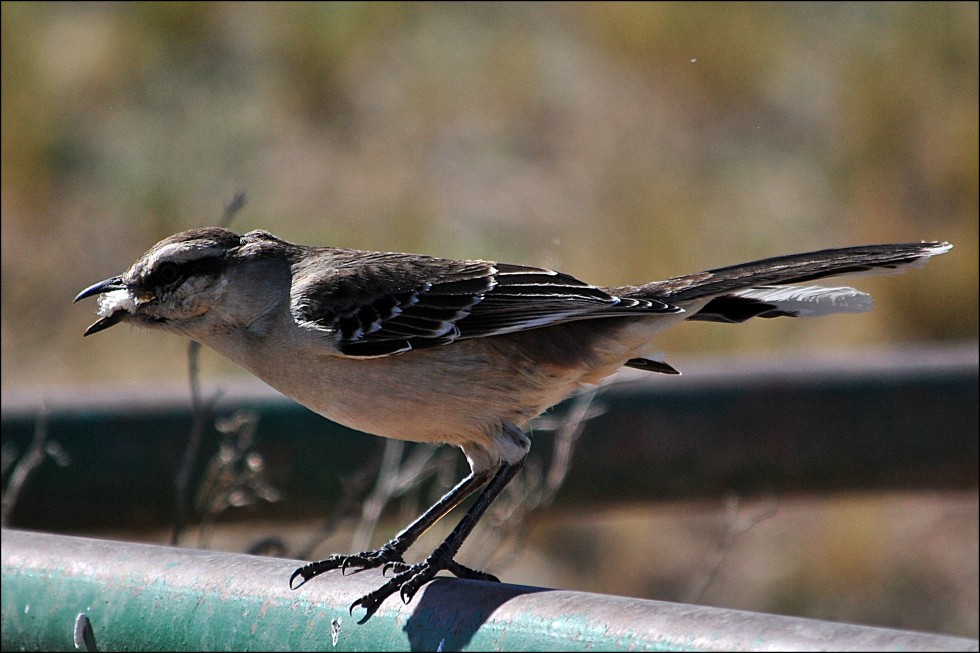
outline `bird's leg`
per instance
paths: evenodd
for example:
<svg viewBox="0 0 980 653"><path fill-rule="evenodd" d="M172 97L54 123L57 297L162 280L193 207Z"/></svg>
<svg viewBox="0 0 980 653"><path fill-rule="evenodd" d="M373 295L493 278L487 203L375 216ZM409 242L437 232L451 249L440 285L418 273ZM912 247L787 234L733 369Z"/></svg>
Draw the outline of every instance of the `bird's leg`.
<svg viewBox="0 0 980 653"><path fill-rule="evenodd" d="M355 601L351 606L351 611L358 606L364 607L367 612L365 619L371 616L386 598L397 592L405 603L409 602L419 589L426 583L434 578L439 571L448 570L459 576L458 570L461 566L453 560L461 545L491 504L513 478L522 466L523 460L513 464L505 463L498 467L493 477L452 532L435 551L420 563L399 566L400 571L380 588ZM494 577L463 567L467 571L475 574L460 577L498 580Z"/></svg>
<svg viewBox="0 0 980 653"><path fill-rule="evenodd" d="M289 582L291 589L297 577L302 577L303 583L326 571L334 569L369 569L383 566L387 569L390 565L397 571L403 570L402 555L426 530L487 482L491 475L491 470L486 470L479 473L471 473L449 491L419 517L387 543L378 549L351 555L332 555L325 559L307 564L295 571L291 576ZM460 577L487 580L496 580L488 575L454 563L448 570Z"/></svg>

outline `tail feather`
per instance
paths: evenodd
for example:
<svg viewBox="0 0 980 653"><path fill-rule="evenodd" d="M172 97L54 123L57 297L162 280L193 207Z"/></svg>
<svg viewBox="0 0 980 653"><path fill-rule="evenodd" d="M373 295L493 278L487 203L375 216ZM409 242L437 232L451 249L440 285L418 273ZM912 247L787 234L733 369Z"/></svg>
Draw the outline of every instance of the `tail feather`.
<svg viewBox="0 0 980 653"><path fill-rule="evenodd" d="M688 320L733 323L743 322L753 317L771 318L783 316L798 317L811 317L842 313L860 313L870 311L874 303L870 295L849 287L796 286L762 286L741 290L712 299Z"/></svg>
<svg viewBox="0 0 980 653"><path fill-rule="evenodd" d="M823 250L815 252L777 257L736 265L651 283L641 288L642 294L673 303L730 295L742 290L775 285L796 284L832 276L857 273L883 273L902 270L921 265L930 257L949 251L953 247L948 243L924 242L919 243L876 245Z"/></svg>
<svg viewBox="0 0 980 653"><path fill-rule="evenodd" d="M948 252L953 247L949 243L924 242L843 248L771 258L650 283L642 286L613 289L614 293L631 298L653 300L682 308L687 313L673 314L675 319L736 323L756 317L772 318L781 316L806 317L843 313L861 313L873 308L870 295L849 287L827 287L812 285L795 285L817 279L853 273L893 273L920 266L931 257ZM661 355L629 358L625 365L639 369L670 374L680 373L663 361ZM662 313L657 325L660 331L671 323ZM643 338L651 333L641 333Z"/></svg>

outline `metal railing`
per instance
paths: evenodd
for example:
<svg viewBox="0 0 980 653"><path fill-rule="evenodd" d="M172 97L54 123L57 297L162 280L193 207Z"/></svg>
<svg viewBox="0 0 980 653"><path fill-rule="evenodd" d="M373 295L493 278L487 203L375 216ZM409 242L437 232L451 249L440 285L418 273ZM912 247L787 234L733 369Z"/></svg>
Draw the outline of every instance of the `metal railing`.
<svg viewBox="0 0 980 653"><path fill-rule="evenodd" d="M978 650L976 640L645 600L450 579L434 581L407 606L392 597L364 624L347 612L351 601L379 585L378 573L329 574L290 592L285 581L298 563L293 561L3 530L2 650L43 650L196 650L219 649L300 650L696 650ZM807 359L774 365L727 362L716 370L685 367L682 379L633 376L608 388L599 399L605 410L588 422L557 503L577 506L741 494L901 488L972 489L978 486L978 364L976 343L949 349L902 351L850 362ZM50 461L36 467L9 516L12 526L49 530L165 524L173 516L175 471L193 418L185 394L130 400L116 392L106 399L49 397L46 415L39 421L35 403L3 397L3 445L25 452L40 425L70 465L61 468ZM289 498L273 506L277 517L320 515L337 496L337 479L346 463L376 454L379 440L351 433L274 394L227 391L216 412L246 405L259 414L261 448L273 484ZM547 450L549 438L535 437L535 450Z"/></svg>
<svg viewBox="0 0 980 653"><path fill-rule="evenodd" d="M376 651L549 650L715 651L806 650L977 651L976 640L697 606L513 585L449 579L432 581L407 606L393 596L368 620L357 609L352 616L347 606L381 582L379 572L348 574L330 572L292 591L285 581L299 562L294 561L10 530L2 531L2 650L158 650Z"/></svg>

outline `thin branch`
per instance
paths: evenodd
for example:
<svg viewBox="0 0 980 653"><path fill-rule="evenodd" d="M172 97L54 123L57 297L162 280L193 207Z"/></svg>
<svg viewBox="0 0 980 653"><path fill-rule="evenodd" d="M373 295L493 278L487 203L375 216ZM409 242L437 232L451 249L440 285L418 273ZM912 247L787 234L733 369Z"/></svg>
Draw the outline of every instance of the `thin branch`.
<svg viewBox="0 0 980 653"><path fill-rule="evenodd" d="M187 523L190 503L190 484L193 471L201 446L205 430L210 425L213 413L212 408L219 395L217 394L209 401L205 401L201 394L198 362L200 351L200 345L192 341L188 348L188 365L192 407L192 422L187 445L175 480L176 494L175 517L169 545L176 546L179 542L180 536Z"/></svg>
<svg viewBox="0 0 980 653"><path fill-rule="evenodd" d="M685 601L687 603L698 603L714 581L726 557L733 547L735 539L752 528L757 524L775 515L778 509L778 503L774 498L770 497L762 508L743 517L739 515L741 499L736 495L732 495L725 500L725 514L721 534L716 543L715 548L711 555L711 561L699 581L695 582Z"/></svg>
<svg viewBox="0 0 980 653"><path fill-rule="evenodd" d="M0 516L0 522L3 526L7 526L14 507L31 474L41 465L47 456L46 447L46 441L48 433L49 412L45 406L38 414L31 444L18 464L14 468L2 496L2 510Z"/></svg>
<svg viewBox="0 0 980 653"><path fill-rule="evenodd" d="M238 190L234 195L230 201L225 205L221 221L219 222L219 226L224 227L229 227L231 223L245 205L246 201L246 197L244 191Z"/></svg>
<svg viewBox="0 0 980 653"><path fill-rule="evenodd" d="M190 484L193 471L200 449L206 427L210 423L213 412L212 408L219 395L215 395L211 400L205 402L201 393L199 369L199 360L201 347L199 343L192 341L188 347L188 364L193 420L186 449L175 479L176 493L175 518L170 540L172 546L177 545L188 520ZM224 207L219 225L228 227L245 204L245 193L239 190Z"/></svg>

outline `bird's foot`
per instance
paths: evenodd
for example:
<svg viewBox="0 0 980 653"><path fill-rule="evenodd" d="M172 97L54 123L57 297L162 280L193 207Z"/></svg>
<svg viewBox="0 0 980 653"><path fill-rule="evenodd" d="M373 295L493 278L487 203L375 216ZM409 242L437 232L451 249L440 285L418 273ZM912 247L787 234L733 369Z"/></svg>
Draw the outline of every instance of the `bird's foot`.
<svg viewBox="0 0 980 653"><path fill-rule="evenodd" d="M467 567L453 560L451 558L443 569L462 579L477 580L492 582L501 582L498 578L485 572ZM391 571L397 574L407 571L416 565L412 565L402 562L390 562L385 564L383 569L386 574Z"/></svg>
<svg viewBox="0 0 980 653"><path fill-rule="evenodd" d="M312 562L295 570L289 580L290 589L295 589L294 583L299 576L303 580L298 586L326 571L340 569L345 573L348 569L364 570L382 567L385 574L391 571L398 575L418 566L405 563L400 552L389 544L378 549L349 555L335 554L323 560ZM442 568L460 578L493 582L500 582L495 576L465 566L449 558Z"/></svg>
<svg viewBox="0 0 980 653"><path fill-rule="evenodd" d="M345 573L348 569L361 570L371 569L384 566L386 570L391 566L397 568L405 566L401 552L390 543L375 550L348 555L334 554L323 560L312 562L295 570L289 580L290 589L295 589L293 584L297 577L302 577L301 585L312 578L326 571L340 569Z"/></svg>
<svg viewBox="0 0 980 653"><path fill-rule="evenodd" d="M385 571L392 570L396 574L379 588L355 601L350 607L351 614L358 605L366 610L365 620L373 615L386 599L397 592L404 603L409 603L421 587L436 577L439 572L445 570L461 578L497 582L501 582L494 576L459 564L448 555L437 549L434 553L420 563L409 565L403 562L393 562L385 564Z"/></svg>

